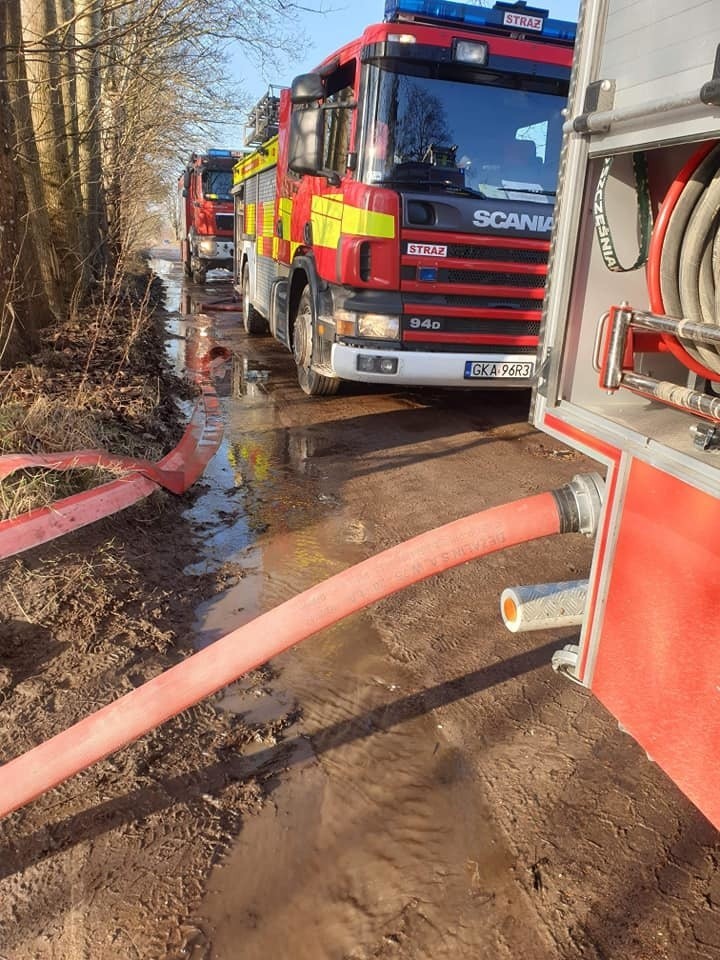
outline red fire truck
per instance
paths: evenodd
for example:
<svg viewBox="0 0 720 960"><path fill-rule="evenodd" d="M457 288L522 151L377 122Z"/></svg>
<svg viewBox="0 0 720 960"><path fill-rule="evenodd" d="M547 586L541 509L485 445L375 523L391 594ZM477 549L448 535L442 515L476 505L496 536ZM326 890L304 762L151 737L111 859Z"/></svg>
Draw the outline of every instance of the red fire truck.
<svg viewBox="0 0 720 960"><path fill-rule="evenodd" d="M230 193L232 182L232 168L243 152L218 149L211 149L203 154L192 154L178 183L181 234L180 238L181 254L185 274L198 284L205 283L207 271L214 268L232 269L233 259L233 203Z"/></svg>
<svg viewBox="0 0 720 960"><path fill-rule="evenodd" d="M315 72L296 77L290 88L264 100L263 133L253 128L246 143L256 149L235 167L233 181L236 217L234 283L243 300L245 329L251 333L267 329L294 354L301 388L309 395L333 394L342 380L442 386L528 386L534 374L562 132L575 32L574 24L549 18L547 11L498 1L492 9L442 0L386 0L385 22L367 27L360 37L327 57Z"/></svg>
<svg viewBox="0 0 720 960"><path fill-rule="evenodd" d="M558 652L554 666L591 689L647 752L716 826L720 827L720 451L720 236L718 213L720 201L720 6L713 0L586 0L581 5L576 56L561 170L533 418L535 425L604 464L605 490L590 578L583 588L568 586L571 607L583 592L580 641ZM503 613L510 627L548 625L543 608L546 598L558 613L551 586L505 593Z"/></svg>

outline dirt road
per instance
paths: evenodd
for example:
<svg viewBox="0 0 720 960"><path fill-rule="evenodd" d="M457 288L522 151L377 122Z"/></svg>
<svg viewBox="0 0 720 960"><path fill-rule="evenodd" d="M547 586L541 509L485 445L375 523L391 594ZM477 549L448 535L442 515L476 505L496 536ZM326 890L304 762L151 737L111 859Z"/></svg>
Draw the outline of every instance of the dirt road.
<svg viewBox="0 0 720 960"><path fill-rule="evenodd" d="M178 958L198 960L368 960L372 958L615 958L648 960L720 957L720 849L715 832L587 692L552 673L549 657L573 635L507 633L498 614L498 594L509 584L581 578L588 569L592 545L573 534L513 549L432 579L314 637L139 744L99 767L101 778L85 775L68 785L78 809L59 818L51 794L4 824L5 865L0 882L0 954L11 960L35 958ZM216 337L235 354L218 383L227 423L226 438L197 495L178 521L200 538L200 548L179 558L167 528L152 539L168 537L154 586L176 598L175 633L199 647L310 585L394 543L467 513L558 485L595 466L527 426L527 394L357 390L311 402L297 389L291 357L269 338L246 339L233 312L197 312L198 303L228 296L227 283L181 294L178 264L157 262L168 286L168 306L185 312L170 323L170 355L180 372L188 339L199 332ZM160 668L118 653L116 671L103 673L100 698ZM25 699L50 695L26 682ZM188 585L213 582L204 593Z"/></svg>

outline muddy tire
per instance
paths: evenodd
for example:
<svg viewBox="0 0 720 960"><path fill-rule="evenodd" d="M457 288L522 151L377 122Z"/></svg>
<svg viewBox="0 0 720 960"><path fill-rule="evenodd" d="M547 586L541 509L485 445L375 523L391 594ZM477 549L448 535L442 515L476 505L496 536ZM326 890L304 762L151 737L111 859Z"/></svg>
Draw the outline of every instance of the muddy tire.
<svg viewBox="0 0 720 960"><path fill-rule="evenodd" d="M293 329L293 354L297 368L298 381L303 392L309 396L329 396L337 393L341 381L336 378L330 378L311 370L312 353L315 324L314 307L310 289L307 285L302 292Z"/></svg>
<svg viewBox="0 0 720 960"><path fill-rule="evenodd" d="M242 287L243 325L247 334L252 335L262 334L266 332L267 326L266 322L262 315L255 310L250 301L249 267L247 263L243 266L242 281Z"/></svg>

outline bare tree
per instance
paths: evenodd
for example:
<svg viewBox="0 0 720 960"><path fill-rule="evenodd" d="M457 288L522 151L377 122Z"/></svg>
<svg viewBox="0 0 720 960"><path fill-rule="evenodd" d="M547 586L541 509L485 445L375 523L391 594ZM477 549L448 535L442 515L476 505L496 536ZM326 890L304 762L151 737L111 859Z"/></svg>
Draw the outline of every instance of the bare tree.
<svg viewBox="0 0 720 960"><path fill-rule="evenodd" d="M403 94L404 112L403 121L400 127L402 133L395 145L395 152L406 161L421 161L431 145L447 145L452 134L447 127L447 118L443 105L439 98L423 90L421 86L412 81L398 78L405 88Z"/></svg>
<svg viewBox="0 0 720 960"><path fill-rule="evenodd" d="M260 64L298 44L297 13L308 8L293 0L0 0L2 19L2 111L7 131L2 158L5 189L20 177L19 189L10 188L0 202L5 241L10 222L17 228L13 241L2 243L2 269L13 276L11 293L6 279L0 289L6 356L11 338L20 345L30 322L22 318L21 304L43 300L44 306L33 314L39 322L66 314L70 303L85 300L109 276L115 277L127 251L154 229L182 157L218 124L235 119L239 130L248 105L234 85L227 65L231 44L238 43Z"/></svg>
<svg viewBox="0 0 720 960"><path fill-rule="evenodd" d="M24 187L18 171L15 145L17 141L14 116L10 109L8 93L8 51L20 38L12 32L11 26L18 27L17 19L11 21L9 5L0 4L0 134L0 181L3 185L0 195L0 367L6 367L23 358L35 346L37 329L48 322L51 314L43 288L33 276L32 266L36 258L28 228L28 209L24 197Z"/></svg>

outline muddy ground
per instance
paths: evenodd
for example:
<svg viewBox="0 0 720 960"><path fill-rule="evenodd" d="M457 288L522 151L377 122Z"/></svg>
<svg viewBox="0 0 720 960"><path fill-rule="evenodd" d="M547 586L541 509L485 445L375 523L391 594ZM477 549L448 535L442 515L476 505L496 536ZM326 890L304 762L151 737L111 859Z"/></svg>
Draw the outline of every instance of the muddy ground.
<svg viewBox="0 0 720 960"><path fill-rule="evenodd" d="M513 549L433 578L327 630L0 822L0 956L10 960L161 960L343 960L447 958L572 958L654 960L720 957L720 848L713 830L587 691L552 673L551 652L574 638L571 632L516 635L505 632L498 614L498 595L507 584L581 578L588 569L592 545L574 534ZM235 353L217 381L226 420L226 439L202 482L182 499L161 493L119 516L0 566L0 757L8 759L284 599L386 546L463 514L557 485L595 465L527 426L527 395L355 390L330 399L307 401L296 386L290 357L269 339L241 336L236 315L199 306L229 296L229 285L218 278L205 289L182 290L179 265L167 259L154 263L167 288L169 358L181 374L188 345L209 333Z"/></svg>

